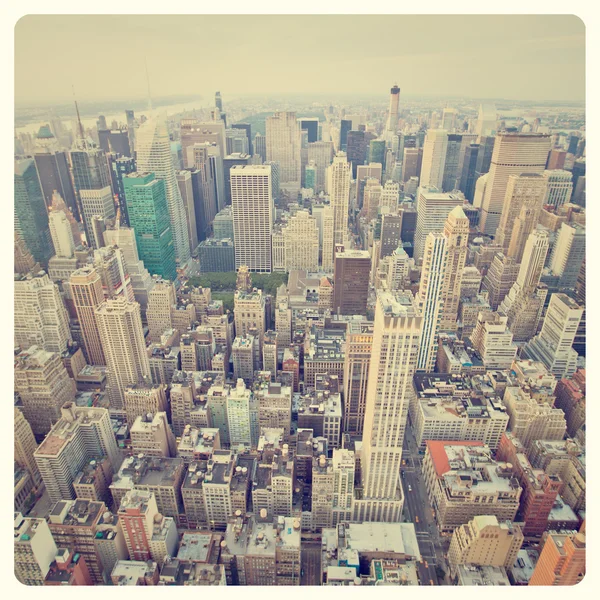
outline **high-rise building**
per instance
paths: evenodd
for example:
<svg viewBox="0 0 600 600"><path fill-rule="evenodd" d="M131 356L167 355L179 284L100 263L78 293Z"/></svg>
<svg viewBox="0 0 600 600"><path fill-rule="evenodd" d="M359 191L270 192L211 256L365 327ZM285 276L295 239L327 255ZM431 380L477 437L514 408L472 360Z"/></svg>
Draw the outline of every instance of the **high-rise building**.
<svg viewBox="0 0 600 600"><path fill-rule="evenodd" d="M334 154L334 147L332 142L324 141L317 141L308 144L307 153L307 163L310 164L312 160L316 168L315 195L326 190L327 182L327 169L331 164Z"/></svg>
<svg viewBox="0 0 600 600"><path fill-rule="evenodd" d="M220 206L225 206L225 198L223 166L223 159L216 153L218 149L216 145L206 144L195 144L189 149L193 155L193 166L188 169L192 176L192 188L198 240L202 240L210 235L211 227Z"/></svg>
<svg viewBox="0 0 600 600"><path fill-rule="evenodd" d="M137 418L141 416L145 417L149 414L155 414L160 412L164 412L168 409L165 384L155 384L143 380L137 383L127 386L124 391L124 407L127 417L127 421L131 429Z"/></svg>
<svg viewBox="0 0 600 600"><path fill-rule="evenodd" d="M410 293L398 293L380 292L377 297L371 358L369 370L362 450L362 498L354 501L354 521L375 521L398 522L403 502L399 487L401 456L413 376L415 371L422 321Z"/></svg>
<svg viewBox="0 0 600 600"><path fill-rule="evenodd" d="M546 193L543 204L553 205L557 208L565 204L570 202L573 191L573 177L572 172L560 169L555 170L548 170L544 171L544 176L547 181L547 186Z"/></svg>
<svg viewBox="0 0 600 600"><path fill-rule="evenodd" d="M74 272L71 276L69 282L74 305L81 330L86 356L90 364L99 365L105 365L105 358L96 321L95 310L104 302L104 295L100 275L92 266L87 266Z"/></svg>
<svg viewBox="0 0 600 600"><path fill-rule="evenodd" d="M282 234L284 239L285 251L285 263L286 271L299 270L304 270L312 272L317 271L319 266L319 233L316 220L307 210L300 210L294 216L290 217L286 226L282 228Z"/></svg>
<svg viewBox="0 0 600 600"><path fill-rule="evenodd" d="M225 188L225 197L227 205L231 204L231 191L230 172L233 167L251 165L251 156L246 153L232 153L224 157L223 161L223 165Z"/></svg>
<svg viewBox="0 0 600 600"><path fill-rule="evenodd" d="M376 137L373 133L364 131L364 125L362 125L362 130L353 130L348 132L347 137L347 146L346 151L347 157L352 169L352 178L356 178L357 174L357 169L359 165L364 165L367 159L367 152L370 140Z"/></svg>
<svg viewBox="0 0 600 600"><path fill-rule="evenodd" d="M448 133L444 130L428 129L423 148L423 156L420 174L420 183L421 187L428 187L432 186L442 190L443 188L443 180L448 142Z"/></svg>
<svg viewBox="0 0 600 600"><path fill-rule="evenodd" d="M32 478L35 486L38 486L40 479L40 474L34 456L37 445L31 426L21 411L15 407L14 410L14 460L20 467L27 470Z"/></svg>
<svg viewBox="0 0 600 600"><path fill-rule="evenodd" d="M41 270L41 266L35 260L29 250L25 242L17 230L14 231L14 273L17 274L25 275L30 272Z"/></svg>
<svg viewBox="0 0 600 600"><path fill-rule="evenodd" d="M102 242L95 233L93 222L94 217L98 217L104 220L104 221L114 219L116 215L115 205L110 185L100 188L87 190L82 188L79 193L81 212L85 228L88 246L95 249L101 247Z"/></svg>
<svg viewBox="0 0 600 600"><path fill-rule="evenodd" d="M25 350L35 345L47 351L60 353L65 351L72 339L69 324L68 315L57 285L51 281L45 272L41 271L35 275L31 274L23 275L16 274L14 281L14 346Z"/></svg>
<svg viewBox="0 0 600 600"><path fill-rule="evenodd" d="M368 251L354 250L345 250L336 253L334 268L334 285L333 308L334 312L344 315L365 315L368 296L371 264L371 258Z"/></svg>
<svg viewBox="0 0 600 600"><path fill-rule="evenodd" d="M501 133L496 136L485 193L482 202L482 210L480 224L481 231L488 235L494 235L499 224L502 213L505 207L505 197L510 175L520 175L525 172L530 173L544 173L551 138L546 134L524 133Z"/></svg>
<svg viewBox="0 0 600 600"><path fill-rule="evenodd" d="M262 290L255 290L248 292L241 290L235 291L234 302L234 315L236 336L241 337L246 337L253 335L257 337L258 346L256 350L258 357L257 364L259 363L263 345L264 333L266 329L265 312L265 299Z"/></svg>
<svg viewBox="0 0 600 600"><path fill-rule="evenodd" d="M123 180L130 224L135 233L139 256L150 273L158 275L166 279L175 280L177 275L175 262L176 254L175 244L173 238L167 198L165 190L165 181L155 178L154 173L145 173L137 172L125 176Z"/></svg>
<svg viewBox="0 0 600 600"><path fill-rule="evenodd" d="M301 183L301 129L294 112L277 112L266 119L266 160L278 162L280 166L280 172L279 183L280 187L294 193L299 191Z"/></svg>
<svg viewBox="0 0 600 600"><path fill-rule="evenodd" d="M469 232L469 222L461 207L457 206L450 213L444 227L444 234L447 240L447 260L441 299L442 303L442 308L440 324L440 331L454 331L457 327L458 306L461 295L461 283L467 255L467 248Z"/></svg>
<svg viewBox="0 0 600 600"><path fill-rule="evenodd" d="M405 182L409 181L413 177L419 177L419 149L406 147L403 151L402 174L402 181Z"/></svg>
<svg viewBox="0 0 600 600"><path fill-rule="evenodd" d="M507 317L491 311L480 311L478 315L476 326L470 338L473 346L480 356L486 369L490 370L495 369L508 369L514 360L517 352L517 347L513 340L513 335L507 326Z"/></svg>
<svg viewBox="0 0 600 600"><path fill-rule="evenodd" d="M509 257L513 257L520 263L526 240L538 221L546 193L547 181L541 173L523 173L519 175L509 175L502 213L499 225L495 235L495 241Z"/></svg>
<svg viewBox="0 0 600 600"><path fill-rule="evenodd" d="M563 223L556 239L550 259L550 270L552 274L559 277L559 288L575 288L585 259L585 227L575 223Z"/></svg>
<svg viewBox="0 0 600 600"><path fill-rule="evenodd" d="M574 586L584 579L586 568L586 534L581 532L573 533L566 533L551 531L546 536L540 556L529 582L530 586L540 585L545 586Z"/></svg>
<svg viewBox="0 0 600 600"><path fill-rule="evenodd" d="M230 444L233 449L241 446L246 448L255 447L258 441L258 418L257 403L251 390L246 387L243 379L237 377L237 382L235 388L230 389L227 399L227 409L228 425Z"/></svg>
<svg viewBox="0 0 600 600"><path fill-rule="evenodd" d="M366 178L363 193L363 203L361 215L367 222L377 218L383 191L383 188L377 179L373 178Z"/></svg>
<svg viewBox="0 0 600 600"><path fill-rule="evenodd" d="M30 425L35 435L44 435L49 432L53 424L59 419L61 407L67 402L73 401L75 394L75 383L69 376L61 360L59 354L48 352L36 346L32 346L27 350L17 354L15 361L15 390L20 396L23 407L23 413Z"/></svg>
<svg viewBox="0 0 600 600"><path fill-rule="evenodd" d="M308 143L313 143L318 141L319 133L319 117L302 117L298 119L302 130L306 130L308 133Z"/></svg>
<svg viewBox="0 0 600 600"><path fill-rule="evenodd" d="M124 394L127 387L136 384L145 378L150 378L150 369L141 321L139 304L135 302L129 302L122 298L117 298L105 301L96 311L96 319L105 356L107 368L107 388L111 404L115 408L122 409L124 405Z"/></svg>
<svg viewBox="0 0 600 600"><path fill-rule="evenodd" d="M253 143L255 153L262 158L263 162L267 160L266 157L266 136L263 135L257 132L254 138L254 145Z"/></svg>
<svg viewBox="0 0 600 600"><path fill-rule="evenodd" d="M190 246L191 252L194 253L198 245L198 229L196 219L194 192L192 181L193 177L191 172L187 170L177 170L176 177L183 203L186 216L188 241Z"/></svg>
<svg viewBox="0 0 600 600"><path fill-rule="evenodd" d="M390 103L385 128L387 137L391 140L391 136L395 134L398 128L399 105L400 93L400 88L395 84L390 91Z"/></svg>
<svg viewBox="0 0 600 600"><path fill-rule="evenodd" d="M136 160L138 173L154 173L155 179L164 181L164 190L171 228L172 241L175 251L175 256L181 266L185 265L191 257L187 232L186 213L179 189L171 156L170 140L165 118L162 114L147 120L136 132ZM148 269L152 271L145 258L143 259ZM137 243L141 250L140 239ZM136 225L131 224L135 230ZM149 183L145 180L143 184Z"/></svg>
<svg viewBox="0 0 600 600"><path fill-rule="evenodd" d="M367 400L367 388L373 339L373 322L348 322L346 333L346 347L344 357L344 432L352 434L362 434Z"/></svg>
<svg viewBox="0 0 600 600"><path fill-rule="evenodd" d="M328 169L327 173L328 181L328 190L330 197L330 204L334 213L334 236L333 240L334 244L344 244L348 234L348 214L350 190L350 165L345 154L339 151L334 158L332 165Z"/></svg>
<svg viewBox="0 0 600 600"><path fill-rule="evenodd" d="M489 298L489 303L492 310L496 310L509 292L516 280L518 275L520 266L514 258L505 256L507 255L500 252L495 254L491 264L482 282L482 291L487 291Z"/></svg>
<svg viewBox="0 0 600 600"><path fill-rule="evenodd" d="M58 210L49 212L49 227L55 251L55 255L61 258L72 258L75 250L75 244L71 225L64 211Z"/></svg>
<svg viewBox="0 0 600 600"><path fill-rule="evenodd" d="M441 193L435 188L420 187L418 191L417 206L417 216L414 237L414 250L413 257L418 260L423 258L426 240L429 233L443 231L448 216L453 209L463 205L464 198L461 194Z"/></svg>
<svg viewBox="0 0 600 600"><path fill-rule="evenodd" d="M61 406L59 416L46 438L38 447L34 456L52 502L76 498L76 492L73 485L79 472L90 460L102 457L108 458L112 471L118 470L122 458L115 439L108 410L97 407L77 407L74 402L67 402Z"/></svg>
<svg viewBox="0 0 600 600"><path fill-rule="evenodd" d="M14 517L14 573L18 581L27 586L40 586L45 585L45 579L56 556L58 550L45 518L24 518L21 513L17 512Z"/></svg>
<svg viewBox="0 0 600 600"><path fill-rule="evenodd" d="M234 230L234 241L236 269L245 264L251 271L270 273L272 269L271 238L273 228L274 210L271 183L271 167L267 165L235 166L230 173Z"/></svg>
<svg viewBox="0 0 600 600"><path fill-rule="evenodd" d="M486 136L495 135L497 127L497 112L495 104L480 104L479 111L476 127L476 134L479 136Z"/></svg>
<svg viewBox="0 0 600 600"><path fill-rule="evenodd" d="M14 208L15 230L25 242L27 247L36 261L43 265L47 265L54 252L48 221L48 213L35 163L32 159L29 158L15 161L14 180Z"/></svg>
<svg viewBox="0 0 600 600"><path fill-rule="evenodd" d="M446 277L450 274L447 267L448 255L448 245L449 239L442 233L432 233L428 235L425 247L419 292L415 300L422 317L422 331L417 362L417 369L427 372L433 372L436 357L441 318L443 314L443 303Z"/></svg>
<svg viewBox="0 0 600 600"><path fill-rule="evenodd" d="M582 315L583 309L573 300L562 293L553 293L551 297L541 331L524 347L523 354L526 358L541 361L552 374L559 378L569 377L576 371L577 363L577 353L572 347Z"/></svg>
<svg viewBox="0 0 600 600"><path fill-rule="evenodd" d="M347 149L347 140L348 134L352 128L352 121L347 119L342 119L340 122L340 135L338 151L346 151Z"/></svg>

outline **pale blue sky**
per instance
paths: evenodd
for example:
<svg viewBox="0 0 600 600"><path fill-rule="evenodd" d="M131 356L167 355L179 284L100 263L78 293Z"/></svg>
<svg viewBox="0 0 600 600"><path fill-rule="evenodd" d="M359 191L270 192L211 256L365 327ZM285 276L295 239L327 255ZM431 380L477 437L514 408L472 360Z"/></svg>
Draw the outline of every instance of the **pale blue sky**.
<svg viewBox="0 0 600 600"><path fill-rule="evenodd" d="M509 16L327 15L128 16L120 15L31 15L18 21L15 31L15 94L17 103L70 101L73 84L81 100L98 100L143 97L147 94L143 56L147 57L153 97L183 94L213 95L218 88L223 95L292 92L315 93L381 93L396 81L407 95L461 95L479 98L502 97L515 99L584 101L585 90L585 26L577 17L556 15Z"/></svg>

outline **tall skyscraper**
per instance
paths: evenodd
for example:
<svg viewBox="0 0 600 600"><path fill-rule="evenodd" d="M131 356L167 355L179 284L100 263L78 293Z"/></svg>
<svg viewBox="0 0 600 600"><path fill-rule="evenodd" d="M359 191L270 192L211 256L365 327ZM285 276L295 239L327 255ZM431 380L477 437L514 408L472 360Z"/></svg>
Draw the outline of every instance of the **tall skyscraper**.
<svg viewBox="0 0 600 600"><path fill-rule="evenodd" d="M328 190L330 197L330 204L334 212L334 244L344 244L348 234L348 216L350 189L350 165L344 152L338 152L334 158L332 165L327 169L328 186Z"/></svg>
<svg viewBox="0 0 600 600"><path fill-rule="evenodd" d="M104 295L100 275L93 267L87 266L74 272L71 276L69 282L74 305L81 330L86 356L90 364L105 365L105 359L95 315L95 310L104 302Z"/></svg>
<svg viewBox="0 0 600 600"><path fill-rule="evenodd" d="M266 136L263 135L257 132L254 138L254 142L253 146L255 153L261 157L263 161L266 161Z"/></svg>
<svg viewBox="0 0 600 600"><path fill-rule="evenodd" d="M80 189L79 193L81 212L85 228L87 242L89 247L96 249L101 246L101 242L98 238L94 229L94 217L99 217L105 221L114 219L116 215L114 199L113 198L111 187L108 185L104 187L92 189Z"/></svg>
<svg viewBox="0 0 600 600"><path fill-rule="evenodd" d="M334 266L334 283L333 312L344 315L365 315L369 288L371 264L371 258L368 251L354 250L336 252Z"/></svg>
<svg viewBox="0 0 600 600"><path fill-rule="evenodd" d="M156 274L166 279L176 280L175 247L172 235L165 184L164 180L156 179L153 173L136 172L125 176L123 180L130 223L135 235L140 258L151 274Z"/></svg>
<svg viewBox="0 0 600 600"><path fill-rule="evenodd" d="M505 206L505 197L510 175L520 175L525 172L530 173L543 173L545 167L550 145L550 137L544 134L526 133L503 133L497 135L492 156L485 192L482 202L482 210L480 222L480 230L487 235L494 235L499 224L501 216Z"/></svg>
<svg viewBox="0 0 600 600"><path fill-rule="evenodd" d="M553 293L550 298L550 303L546 312L541 331L524 347L523 355L527 358L543 362L547 369L557 378L567 378L575 373L577 366L577 353L572 347L583 312L582 308L573 300L564 294L560 293Z"/></svg>
<svg viewBox="0 0 600 600"><path fill-rule="evenodd" d="M448 253L448 240L444 234L431 232L428 236L425 247L419 292L416 299L423 322L423 328L417 361L417 369L427 372L432 372L435 364L440 326L440 320L443 313L443 295L446 277L448 273L447 267Z"/></svg>
<svg viewBox="0 0 600 600"><path fill-rule="evenodd" d="M190 259L190 251L185 210L177 182L171 156L171 151L169 135L164 116L162 115L147 120L138 130L136 134L136 159L138 172L153 173L158 180L163 180L170 220L175 256L181 266L185 265ZM138 246L141 252L141 245L138 238ZM149 265L145 265L150 269Z"/></svg>
<svg viewBox="0 0 600 600"><path fill-rule="evenodd" d="M522 175L509 175L504 204L499 224L495 237L495 241L507 255L513 257L520 263L526 240L538 221L546 193L547 181L543 175L538 173L523 173Z"/></svg>
<svg viewBox="0 0 600 600"><path fill-rule="evenodd" d="M399 483L402 448L418 348L422 321L410 293L400 293L380 292L377 297L372 348L367 388L367 400L364 423L361 465L363 494L361 500L355 499L354 520L395 522L399 520L402 504Z"/></svg>
<svg viewBox="0 0 600 600"><path fill-rule="evenodd" d="M274 216L274 210L271 185L271 167L267 165L234 166L230 172L235 248L235 264L237 269L244 264L252 271L269 273L272 269L271 240Z"/></svg>
<svg viewBox="0 0 600 600"><path fill-rule="evenodd" d="M391 137L396 133L398 126L399 103L400 95L400 88L395 84L390 91L390 101L385 129L386 133L386 137L391 143Z"/></svg>
<svg viewBox="0 0 600 600"><path fill-rule="evenodd" d="M559 232L553 248L550 260L550 269L552 274L560 277L559 283L559 287L564 288L575 288L580 274L583 262L585 259L585 227L576 223L563 223Z"/></svg>
<svg viewBox="0 0 600 600"><path fill-rule="evenodd" d="M481 104L479 108L479 113L476 128L476 132L478 136L482 136L495 135L497 127L497 111L495 105L491 104Z"/></svg>
<svg viewBox="0 0 600 600"><path fill-rule="evenodd" d="M573 191L572 173L568 171L559 169L555 170L547 170L543 172L548 184L543 204L548 204L558 208L564 204L570 202Z"/></svg>
<svg viewBox="0 0 600 600"><path fill-rule="evenodd" d="M347 149L347 137L349 132L352 128L352 120L342 119L340 123L340 132L339 151L345 152Z"/></svg>
<svg viewBox="0 0 600 600"><path fill-rule="evenodd" d="M176 173L176 178L182 198L186 215L187 231L189 245L192 253L196 251L198 244L198 231L194 197L194 192L192 180L192 173L187 170L178 170Z"/></svg>
<svg viewBox="0 0 600 600"><path fill-rule="evenodd" d="M301 129L294 112L277 112L272 116L266 118L266 147L267 161L274 161L280 164L280 176L279 183L281 188L286 189L293 193L299 191L301 183Z"/></svg>
<svg viewBox="0 0 600 600"><path fill-rule="evenodd" d="M107 388L111 406L121 410L124 406L124 393L126 388L137 383L145 378L150 378L150 367L147 354L140 314L139 305L135 302L129 302L122 298L105 301L95 312L101 341L105 356L107 368Z"/></svg>
<svg viewBox="0 0 600 600"><path fill-rule="evenodd" d="M311 161L314 161L316 171L315 194L318 194L326 189L327 182L326 171L332 161L334 153L333 143L326 141L318 141L313 143L308 143L307 154L307 160L309 165Z"/></svg>
<svg viewBox="0 0 600 600"><path fill-rule="evenodd" d="M441 190L443 189L443 181L448 142L448 133L444 130L428 129L423 148L423 156L420 175L420 187L434 186Z"/></svg>
<svg viewBox="0 0 600 600"><path fill-rule="evenodd" d="M463 205L464 199L461 194L440 193L436 188L419 187L417 197L417 215L414 239L414 255L415 260L423 258L426 240L429 233L442 231L448 216L455 207Z"/></svg>
<svg viewBox="0 0 600 600"><path fill-rule="evenodd" d="M37 346L31 346L28 350L22 351L15 357L14 388L21 398L24 416L31 426L33 433L38 436L45 435L49 432L52 426L60 418L60 410L64 403L74 401L76 390L75 383L69 376L59 354L52 352L48 352Z"/></svg>
<svg viewBox="0 0 600 600"><path fill-rule="evenodd" d="M303 117L298 119L302 130L306 130L308 133L308 143L313 143L318 141L319 133L319 117Z"/></svg>
<svg viewBox="0 0 600 600"><path fill-rule="evenodd" d="M15 275L14 284L14 345L24 350L35 345L49 352L61 353L66 350L68 345L72 338L69 328L69 318L57 285L49 279L48 275L43 271L33 275Z"/></svg>
<svg viewBox="0 0 600 600"><path fill-rule="evenodd" d="M444 227L444 234L447 240L447 250L448 254L441 300L443 304L440 325L440 331L452 331L456 330L462 278L467 256L467 250L469 231L469 221L461 207L457 206L450 213Z"/></svg>
<svg viewBox="0 0 600 600"><path fill-rule="evenodd" d="M15 161L14 182L14 209L15 229L24 241L35 260L45 266L54 253L48 222L48 214L35 163L31 158Z"/></svg>
<svg viewBox="0 0 600 600"><path fill-rule="evenodd" d="M63 258L70 258L74 256L75 246L71 224L63 211L51 211L48 216L49 218L49 227L51 236L55 251L55 256Z"/></svg>
<svg viewBox="0 0 600 600"><path fill-rule="evenodd" d="M297 270L305 270L311 272L318 271L319 263L319 232L316 220L307 210L299 210L294 216L290 217L286 226L282 228L282 234L284 239L285 251L285 261L286 271Z"/></svg>

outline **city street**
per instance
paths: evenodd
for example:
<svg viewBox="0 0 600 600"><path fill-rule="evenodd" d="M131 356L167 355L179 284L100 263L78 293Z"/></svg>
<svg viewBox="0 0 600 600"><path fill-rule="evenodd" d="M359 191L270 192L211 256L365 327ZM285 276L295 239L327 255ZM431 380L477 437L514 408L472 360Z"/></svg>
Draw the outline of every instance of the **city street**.
<svg viewBox="0 0 600 600"><path fill-rule="evenodd" d="M418 452L418 448L410 426L407 426L405 435L403 459L406 464L401 467L401 479L405 496L404 511L404 520L414 523L420 550L423 562L419 564L419 577L424 585L433 580L433 584L438 584L438 578L436 572L436 565L447 573L448 569L444 557L445 550L448 540L440 537L432 508L430 504L421 471L422 457ZM445 584L442 579L439 584Z"/></svg>
<svg viewBox="0 0 600 600"><path fill-rule="evenodd" d="M321 541L309 542L302 541L302 553L301 560L303 572L304 573L301 577L301 585L312 585L321 586Z"/></svg>

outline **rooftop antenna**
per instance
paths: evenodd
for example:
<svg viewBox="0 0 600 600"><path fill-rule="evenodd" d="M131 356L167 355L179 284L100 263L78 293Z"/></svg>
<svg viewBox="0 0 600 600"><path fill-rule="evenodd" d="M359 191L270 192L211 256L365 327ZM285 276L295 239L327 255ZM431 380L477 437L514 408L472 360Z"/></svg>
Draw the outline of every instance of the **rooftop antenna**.
<svg viewBox="0 0 600 600"><path fill-rule="evenodd" d="M152 102L150 88L150 83L146 56L144 59L145 64L146 76L147 80L148 100L148 110L152 112Z"/></svg>
<svg viewBox="0 0 600 600"><path fill-rule="evenodd" d="M79 133L81 139L85 141L85 138L84 129L82 124L78 107L77 101L75 98L75 94L74 85L72 85L73 94L76 111L78 123Z"/></svg>

